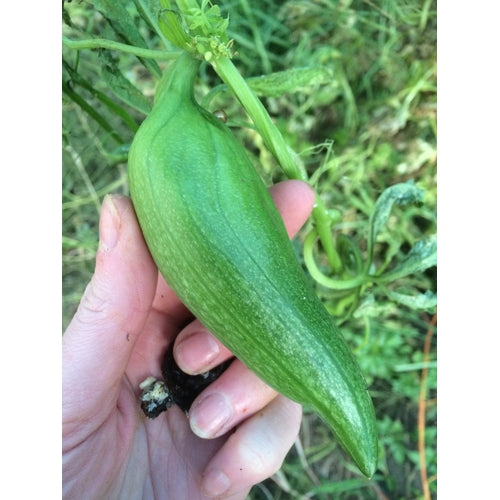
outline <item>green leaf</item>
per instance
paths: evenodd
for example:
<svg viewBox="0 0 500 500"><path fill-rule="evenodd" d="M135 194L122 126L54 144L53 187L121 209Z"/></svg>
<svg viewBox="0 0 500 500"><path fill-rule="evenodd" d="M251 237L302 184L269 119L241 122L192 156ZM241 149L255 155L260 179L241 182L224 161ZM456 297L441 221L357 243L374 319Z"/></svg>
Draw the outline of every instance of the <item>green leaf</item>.
<svg viewBox="0 0 500 500"><path fill-rule="evenodd" d="M374 295L370 293L370 294L365 295L362 301L356 310L353 315L354 318L358 318L369 317L378 318L391 315L396 313L396 306L392 303L385 301L376 300Z"/></svg>
<svg viewBox="0 0 500 500"><path fill-rule="evenodd" d="M122 73L109 53L105 52L101 52L100 57L102 63L101 66L101 72L104 80L112 92L120 99L128 105L146 115L151 111L152 106L149 100L145 97L143 93L136 88Z"/></svg>
<svg viewBox="0 0 500 500"><path fill-rule="evenodd" d="M387 222L392 208L395 203L399 205L418 204L422 203L424 191L416 187L412 180L408 182L396 184L384 190L377 200L374 208L370 216L369 227L370 225L367 247L367 258L366 268L369 269L371 265L373 257L373 250L376 238L382 228Z"/></svg>
<svg viewBox="0 0 500 500"><path fill-rule="evenodd" d="M428 289L425 293L415 294L402 293L394 291L386 290L386 294L391 300L415 310L421 310L429 312L434 312L437 305L437 295Z"/></svg>
<svg viewBox="0 0 500 500"><path fill-rule="evenodd" d="M421 189L417 188L411 180L409 182L397 184L385 189L378 199L376 203L370 219L371 239L373 243L381 229L386 223L394 203L399 205L418 204L422 202L424 193Z"/></svg>
<svg viewBox="0 0 500 500"><path fill-rule="evenodd" d="M338 494L356 489L362 488L368 486L368 482L366 480L358 478L354 478L335 482L327 482L315 487L309 491L316 494L323 493Z"/></svg>
<svg viewBox="0 0 500 500"><path fill-rule="evenodd" d="M73 26L70 15L64 6L64 4L63 3L62 16L63 22L70 27L74 27Z"/></svg>
<svg viewBox="0 0 500 500"><path fill-rule="evenodd" d="M138 30L134 21L126 9L126 3L109 0L89 0L94 6L105 18L111 27L122 41L128 44L143 48L148 48L147 44ZM162 73L157 63L153 60L139 58L142 64L154 75L160 77Z"/></svg>
<svg viewBox="0 0 500 500"><path fill-rule="evenodd" d="M96 98L115 114L121 118L130 129L134 132L138 129L138 126L134 119L124 108L120 106L104 93L95 88L95 85L85 79L76 71L63 59L63 67L65 71L67 71L70 77L70 81L66 83L67 91L64 93L71 98L74 97L74 91L72 95L67 94L73 90L73 84L81 86L83 88ZM85 101L83 97L78 100L78 104L86 111L91 110L90 114L95 120L95 109L89 102L87 107L81 105L81 100Z"/></svg>
<svg viewBox="0 0 500 500"><path fill-rule="evenodd" d="M252 90L259 96L274 97L278 97L286 93L292 93L308 87L321 85L331 80L333 76L333 71L329 68L318 66L316 67L293 68L288 70L277 72L262 76L249 78L247 82Z"/></svg>
<svg viewBox="0 0 500 500"><path fill-rule="evenodd" d="M120 144L121 144L125 141L103 115L96 111L94 107L89 104L80 94L76 92L68 82L63 81L62 88L63 86L63 94L69 98L100 125L109 135L113 139Z"/></svg>
<svg viewBox="0 0 500 500"><path fill-rule="evenodd" d="M145 21L148 25L152 31L156 32L162 40L166 47L170 47L170 42L168 40L163 34L158 24L158 18L161 10L160 1L158 0L133 0L137 10L139 14Z"/></svg>
<svg viewBox="0 0 500 500"><path fill-rule="evenodd" d="M174 9L170 0L160 0L162 10L160 13L158 20L158 25L162 35L168 39L170 43L184 50L189 50L189 38L182 24L180 15L178 11Z"/></svg>
<svg viewBox="0 0 500 500"><path fill-rule="evenodd" d="M429 236L429 238L417 241L405 258L398 263L395 267L381 275L377 280L379 282L387 282L396 280L412 274L417 273L436 265L437 263L437 239L436 235Z"/></svg>

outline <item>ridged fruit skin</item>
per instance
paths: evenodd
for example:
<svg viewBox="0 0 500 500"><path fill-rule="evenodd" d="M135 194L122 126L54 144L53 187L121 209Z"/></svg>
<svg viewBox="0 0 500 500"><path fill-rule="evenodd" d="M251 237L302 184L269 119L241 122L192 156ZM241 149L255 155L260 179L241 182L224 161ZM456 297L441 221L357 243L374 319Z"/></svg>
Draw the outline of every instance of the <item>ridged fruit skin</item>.
<svg viewBox="0 0 500 500"><path fill-rule="evenodd" d="M330 426L339 442L366 476L372 477L377 465L377 438L374 408L356 360L325 308L312 289L297 259L281 218L264 184L241 146L226 125L196 103L192 90L200 63L186 53L176 61L160 82L152 111L137 131L129 152L129 176L131 196L146 242L161 273L179 297L212 333L218 337L240 360L268 384L287 397L316 411Z"/></svg>

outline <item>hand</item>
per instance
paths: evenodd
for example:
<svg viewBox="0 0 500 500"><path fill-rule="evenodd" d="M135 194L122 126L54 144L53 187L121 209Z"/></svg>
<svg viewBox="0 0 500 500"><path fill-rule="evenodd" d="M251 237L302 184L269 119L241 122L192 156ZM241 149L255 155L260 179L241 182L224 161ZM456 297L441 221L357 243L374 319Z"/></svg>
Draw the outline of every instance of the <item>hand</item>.
<svg viewBox="0 0 500 500"><path fill-rule="evenodd" d="M140 410L139 384L150 375L161 378L161 362L169 343L175 342L174 353L177 362L182 369L192 374L204 372L232 356L189 312L159 275L144 241L130 200L122 195L106 196L101 212L99 245L94 276L86 289L78 310L62 338L63 368L63 498L74 499L154 498L184 500L194 500L208 497L244 499L252 486L276 472L297 436L301 418L301 406L274 392L236 359L222 375L199 395L192 405L189 419L176 405L155 419L147 419ZM272 187L270 191L291 236L301 227L312 209L315 194L308 185L299 181L286 181Z"/></svg>

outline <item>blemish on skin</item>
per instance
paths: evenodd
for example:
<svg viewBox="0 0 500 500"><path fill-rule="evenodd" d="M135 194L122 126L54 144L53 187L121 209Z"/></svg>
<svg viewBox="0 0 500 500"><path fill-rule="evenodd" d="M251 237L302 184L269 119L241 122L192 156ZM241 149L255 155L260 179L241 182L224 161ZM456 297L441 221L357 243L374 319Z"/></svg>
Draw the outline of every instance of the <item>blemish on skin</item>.
<svg viewBox="0 0 500 500"><path fill-rule="evenodd" d="M126 337L127 342L131 341L130 340L130 334L128 333L127 332Z"/></svg>

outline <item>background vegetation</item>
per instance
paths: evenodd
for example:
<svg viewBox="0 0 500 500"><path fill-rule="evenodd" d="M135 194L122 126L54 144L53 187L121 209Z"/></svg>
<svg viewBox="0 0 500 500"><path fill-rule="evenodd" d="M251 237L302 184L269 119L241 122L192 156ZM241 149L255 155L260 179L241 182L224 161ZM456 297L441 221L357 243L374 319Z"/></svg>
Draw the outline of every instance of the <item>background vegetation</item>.
<svg viewBox="0 0 500 500"><path fill-rule="evenodd" d="M333 239L348 242L346 262L366 258L376 202L388 187L411 180L422 192L419 204L391 205L373 244L372 269L392 271L421 241L431 241L436 231L436 1L298 0L278 2L267 0L231 0L220 5L230 16L229 32L239 55L233 60L246 79L294 68L314 68L280 90L278 79L261 90L262 100L292 148L299 153L315 186L330 211ZM435 498L437 489L436 434L436 317L435 313L436 265L425 265L382 285L370 282L345 293L331 288L327 282L313 281L324 303L337 318L348 341L354 349L369 384L377 412L381 444L379 468L371 482L361 478L322 422L306 409L300 436L278 475L252 489L251 499L400 499ZM136 57L108 50L75 50L63 48L63 329L71 318L93 270L98 234L98 217L103 196L110 192L128 193L126 153L134 133L150 107L156 83L155 75L169 64L165 61L140 62ZM247 126L245 112L228 92L211 93L211 109L224 108L236 133L245 146L268 185L285 177L253 129ZM83 1L63 2L64 34L73 39L97 37L120 41L112 22L104 16L109 1ZM141 1L122 2L149 48L163 49L162 41L140 14ZM205 65L197 90L201 98L221 83L215 74ZM315 264L323 276L331 275L328 261L320 244L309 245ZM310 222L295 240L298 257L304 259L304 241L311 228Z"/></svg>

